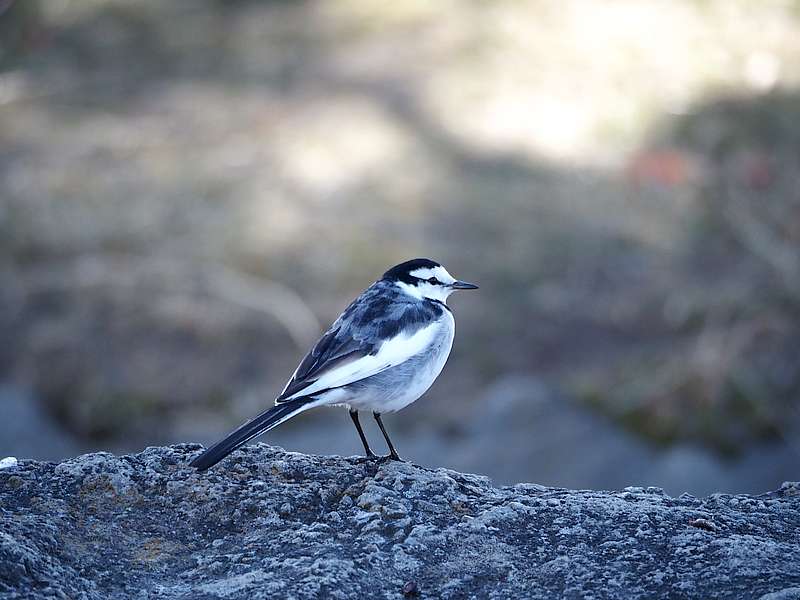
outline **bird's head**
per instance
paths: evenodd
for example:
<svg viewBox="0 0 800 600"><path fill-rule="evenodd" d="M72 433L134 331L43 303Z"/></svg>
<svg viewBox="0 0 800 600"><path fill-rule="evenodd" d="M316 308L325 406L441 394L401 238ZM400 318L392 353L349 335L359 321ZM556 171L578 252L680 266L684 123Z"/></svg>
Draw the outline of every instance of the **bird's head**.
<svg viewBox="0 0 800 600"><path fill-rule="evenodd" d="M424 258L417 258L397 265L390 269L384 274L383 279L391 281L400 287L408 294L421 299L425 298L445 302L449 295L457 290L478 289L477 285L457 280L449 274L447 270L440 264L432 260Z"/></svg>

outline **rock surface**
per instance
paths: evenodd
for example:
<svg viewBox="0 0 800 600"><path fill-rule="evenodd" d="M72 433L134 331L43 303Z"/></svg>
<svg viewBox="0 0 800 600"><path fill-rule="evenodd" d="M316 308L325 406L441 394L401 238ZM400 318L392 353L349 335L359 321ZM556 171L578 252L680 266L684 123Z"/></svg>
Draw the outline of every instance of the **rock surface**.
<svg viewBox="0 0 800 600"><path fill-rule="evenodd" d="M778 491L758 496L668 497L658 488L628 488L622 492L574 491L524 484L496 489L483 477L398 463L376 463L350 458L306 456L263 445L250 446L204 474L185 466L200 451L198 445L180 445L119 457L104 453L84 455L59 464L24 461L0 472L0 598L146 599L375 598L727 598L800 599L800 484L784 484Z"/></svg>

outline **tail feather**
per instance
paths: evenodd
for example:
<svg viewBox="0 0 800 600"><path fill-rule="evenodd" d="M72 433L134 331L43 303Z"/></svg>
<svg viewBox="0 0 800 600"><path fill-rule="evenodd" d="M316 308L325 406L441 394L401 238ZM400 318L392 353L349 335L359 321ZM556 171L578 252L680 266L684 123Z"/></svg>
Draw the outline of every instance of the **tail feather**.
<svg viewBox="0 0 800 600"><path fill-rule="evenodd" d="M295 415L311 407L312 398L302 397L272 407L256 417L246 422L223 439L206 450L189 464L202 471L211 467L253 438L271 429Z"/></svg>

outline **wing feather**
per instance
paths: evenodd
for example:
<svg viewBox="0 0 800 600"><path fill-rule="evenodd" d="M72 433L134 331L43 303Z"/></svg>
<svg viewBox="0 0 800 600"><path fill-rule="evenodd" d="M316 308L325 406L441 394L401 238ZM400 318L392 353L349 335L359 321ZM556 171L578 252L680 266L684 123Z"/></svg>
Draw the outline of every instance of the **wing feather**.
<svg viewBox="0 0 800 600"><path fill-rule="evenodd" d="M441 322L442 309L434 305L422 307L394 288L387 288L386 282L378 281L349 306L304 358L276 401L280 404L299 397L346 385L373 375L406 361L425 349L433 340Z"/></svg>

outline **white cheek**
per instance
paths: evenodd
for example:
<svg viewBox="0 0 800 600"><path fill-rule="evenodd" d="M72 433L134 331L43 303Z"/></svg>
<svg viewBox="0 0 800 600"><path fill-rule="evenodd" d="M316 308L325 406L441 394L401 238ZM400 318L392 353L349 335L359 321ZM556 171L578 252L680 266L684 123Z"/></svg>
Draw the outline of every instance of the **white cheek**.
<svg viewBox="0 0 800 600"><path fill-rule="evenodd" d="M440 286L436 286L426 283L421 283L418 287L423 297L431 298L445 302L452 290L448 288L444 288Z"/></svg>
<svg viewBox="0 0 800 600"><path fill-rule="evenodd" d="M416 285L412 285L401 282L397 282L398 286L410 295L418 299L428 298L438 300L445 303L449 295L453 292L453 288L444 288L440 286L435 286L422 281Z"/></svg>

